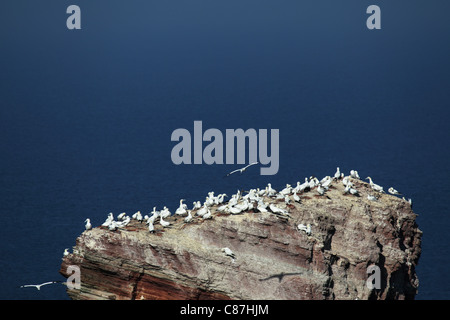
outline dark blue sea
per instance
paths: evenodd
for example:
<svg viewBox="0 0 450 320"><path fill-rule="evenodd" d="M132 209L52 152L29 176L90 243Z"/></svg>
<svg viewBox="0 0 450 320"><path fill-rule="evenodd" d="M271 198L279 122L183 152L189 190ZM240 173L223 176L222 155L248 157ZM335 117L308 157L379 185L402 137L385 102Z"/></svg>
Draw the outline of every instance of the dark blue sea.
<svg viewBox="0 0 450 320"><path fill-rule="evenodd" d="M355 168L362 178L369 176L386 189L391 185L412 200L419 227L423 232L422 254L417 269L420 284L417 299L450 299L450 215L447 203L450 197L450 26L448 21L449 1L293 1L258 0L122 1L25 1L4 0L0 6L0 299L68 299L63 285L46 286L39 291L19 285L65 279L58 273L64 249L75 245L75 240L84 230L84 219L90 218L94 226L101 225L109 212L150 212L154 206L175 209L180 198L203 201L209 191L231 195L239 189L264 187L269 181L276 190L312 175L319 177L334 174L338 165L345 174ZM202 121L203 129L280 129L279 172L275 175L263 176L255 166L241 175L223 176L241 165L174 165L171 159L171 133L178 128L192 130L195 120ZM71 3L81 7L81 30L68 30L66 9ZM366 7L376 3L381 9L381 30L368 30Z"/></svg>

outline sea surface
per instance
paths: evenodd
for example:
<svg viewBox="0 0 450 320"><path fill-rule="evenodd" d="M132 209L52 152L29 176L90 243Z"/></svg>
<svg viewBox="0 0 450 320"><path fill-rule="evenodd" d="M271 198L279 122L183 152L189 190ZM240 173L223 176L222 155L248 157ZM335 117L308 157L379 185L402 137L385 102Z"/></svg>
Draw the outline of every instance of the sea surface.
<svg viewBox="0 0 450 320"><path fill-rule="evenodd" d="M21 1L5 0L0 8L0 299L68 299L64 285L45 286L39 291L19 286L65 279L58 273L64 248L73 248L76 239L84 230L84 220L89 217L95 227L103 223L109 212L146 213L166 205L173 213L182 197L189 205L196 200L203 201L209 192L233 194L239 189L263 187L270 182L277 190L313 175L320 177L333 174L338 166L347 174L355 168L363 179L369 176L386 189L392 186L412 200L419 227L423 232L422 253L417 270L420 283L417 299L450 299L450 272L450 216L447 203L450 197L450 28L448 21L449 1L375 1L381 9L381 30L368 30L366 25L368 1L271 1L267 0L187 1ZM223 178L226 173L242 166L229 164L175 165L171 159L171 133L178 128L185 128L192 133L195 120L202 121L203 129L216 128L225 134L226 129L280 129L279 171L276 175L262 176L255 165L242 174ZM73 3L81 7L81 30L68 30L66 8Z"/></svg>

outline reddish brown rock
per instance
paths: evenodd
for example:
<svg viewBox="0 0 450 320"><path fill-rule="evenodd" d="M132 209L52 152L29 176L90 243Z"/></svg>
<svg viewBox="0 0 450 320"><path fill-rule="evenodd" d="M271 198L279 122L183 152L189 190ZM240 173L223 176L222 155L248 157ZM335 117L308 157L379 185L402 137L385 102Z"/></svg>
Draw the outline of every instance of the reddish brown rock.
<svg viewBox="0 0 450 320"><path fill-rule="evenodd" d="M68 289L69 296L74 299L413 299L417 293L418 281L415 270L421 251L421 233L415 221L416 216L411 209L409 203L394 196L382 194L377 202L367 200L367 192L372 193L369 185L359 180L352 180L362 196L344 195L342 182L336 182L325 196L318 196L315 190L302 194L302 203L289 206L291 218L286 219L271 213L248 212L237 215L219 214L213 210L214 219L203 221L196 216L193 223L185 224L180 217L167 218L172 224L170 228L163 229L159 224L155 224L156 234L149 234L145 224L133 220L126 228L113 231L98 227L84 232L78 237L72 253L63 258L60 273L67 277L66 270L69 265L80 266L81 280L81 289ZM366 285L368 265L379 265L381 272L381 289L369 289ZM295 227L300 223L312 225L312 232L309 236ZM220 250L228 246L236 255L235 261ZM285 207L284 202L278 202L279 207Z"/></svg>

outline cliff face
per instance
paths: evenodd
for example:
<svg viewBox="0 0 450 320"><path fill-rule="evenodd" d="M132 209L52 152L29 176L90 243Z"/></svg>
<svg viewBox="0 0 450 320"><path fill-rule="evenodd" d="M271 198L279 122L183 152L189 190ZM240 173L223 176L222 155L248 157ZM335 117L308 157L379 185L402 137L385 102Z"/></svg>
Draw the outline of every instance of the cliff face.
<svg viewBox="0 0 450 320"><path fill-rule="evenodd" d="M301 194L302 202L288 205L290 218L268 212L262 213L255 209L236 215L219 213L212 209L213 218L206 221L196 216L191 223L184 223L183 218L174 216L165 219L173 224L166 229L155 222L155 233L150 234L145 223L132 220L125 228L112 231L100 226L84 232L77 238L73 253L63 257L60 273L67 278L66 270L69 265L79 265L81 276L81 290L67 289L71 299L413 299L417 291L418 283L415 270L420 254L421 234L409 203L394 196L377 193L378 201L367 200L367 193L375 194L368 184L356 179L351 179L361 196L344 195L344 187L341 182L334 182L324 196L319 196L315 189ZM376 264L381 270L381 289L369 289L366 284L368 266ZM284 200L265 198L266 202L273 202L282 208L286 207ZM296 227L300 224L311 225L310 235ZM221 251L225 247L231 248L235 255L234 259Z"/></svg>

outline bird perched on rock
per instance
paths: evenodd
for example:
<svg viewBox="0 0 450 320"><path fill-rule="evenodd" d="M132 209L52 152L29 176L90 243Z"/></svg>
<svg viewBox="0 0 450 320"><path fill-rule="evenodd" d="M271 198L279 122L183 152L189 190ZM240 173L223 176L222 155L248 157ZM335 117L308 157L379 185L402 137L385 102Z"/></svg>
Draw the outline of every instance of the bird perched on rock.
<svg viewBox="0 0 450 320"><path fill-rule="evenodd" d="M365 179L368 179L371 187L372 189L378 192L384 193L383 187L381 187L381 186L374 183L373 182L371 178L372 177L368 177Z"/></svg>
<svg viewBox="0 0 450 320"><path fill-rule="evenodd" d="M86 222L85 227L86 230L88 230L92 229L92 226L89 218L88 218L84 221Z"/></svg>
<svg viewBox="0 0 450 320"><path fill-rule="evenodd" d="M368 194L367 197L368 200L373 201L378 201L377 197L373 195Z"/></svg>
<svg viewBox="0 0 450 320"><path fill-rule="evenodd" d="M192 218L193 218L191 214L191 210L187 210L188 214L184 219L184 222L187 223L191 222Z"/></svg>
<svg viewBox="0 0 450 320"><path fill-rule="evenodd" d="M227 247L221 249L223 253L224 251L225 255L232 257L233 259L235 258L235 254L232 251L232 250Z"/></svg>
<svg viewBox="0 0 450 320"><path fill-rule="evenodd" d="M298 224L297 228L298 228L299 231L303 231L308 235L312 234L311 233L311 226L312 225L308 224L306 226L303 224Z"/></svg>
<svg viewBox="0 0 450 320"><path fill-rule="evenodd" d="M395 189L392 187L391 186L388 190L388 192L394 195L401 195L401 193L400 193Z"/></svg>
<svg viewBox="0 0 450 320"><path fill-rule="evenodd" d="M175 214L178 215L183 215L187 214L186 208L187 210L187 205L185 204L183 204L184 199L181 199L180 202L180 204L178 208L176 209Z"/></svg>

